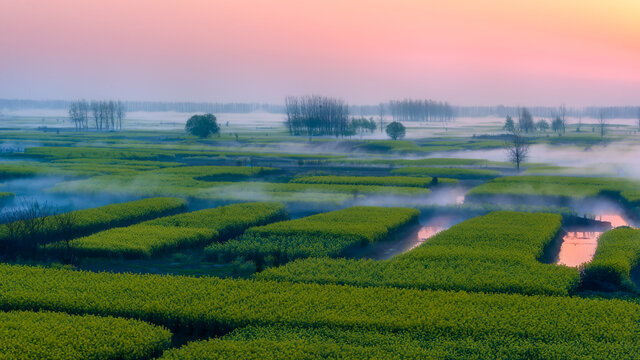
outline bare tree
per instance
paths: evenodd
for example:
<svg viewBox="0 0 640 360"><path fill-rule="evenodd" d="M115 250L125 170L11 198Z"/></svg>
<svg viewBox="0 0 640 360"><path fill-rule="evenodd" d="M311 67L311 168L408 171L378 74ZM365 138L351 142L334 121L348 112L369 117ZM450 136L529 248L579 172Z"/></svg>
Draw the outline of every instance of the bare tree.
<svg viewBox="0 0 640 360"><path fill-rule="evenodd" d="M122 130L122 127L123 121L126 115L126 109L124 103L118 100L116 104L116 115L118 122L118 126L119 130Z"/></svg>
<svg viewBox="0 0 640 360"><path fill-rule="evenodd" d="M380 132L383 133L384 129L383 130L384 123L383 123L385 112L384 104L380 102L379 107L379 114L380 128ZM639 125L640 123L640 108L639 110Z"/></svg>
<svg viewBox="0 0 640 360"><path fill-rule="evenodd" d="M75 237L75 227L78 222L77 212L71 211L72 212L59 213L49 217L57 237L65 244L64 256L63 261L68 263L72 262L71 242Z"/></svg>
<svg viewBox="0 0 640 360"><path fill-rule="evenodd" d="M526 108L519 109L519 111L518 128L526 133L533 132L535 129L535 125L532 114L530 112L527 108Z"/></svg>
<svg viewBox="0 0 640 360"><path fill-rule="evenodd" d="M557 116L561 119L562 123L562 132L565 133L566 133L567 122L566 118L567 110L565 105L563 103L559 108L559 116Z"/></svg>
<svg viewBox="0 0 640 360"><path fill-rule="evenodd" d="M91 101L90 106L95 124L96 130L99 130L100 128L101 115L100 114L100 104L96 101Z"/></svg>
<svg viewBox="0 0 640 360"><path fill-rule="evenodd" d="M75 129L78 130L81 128L82 117L79 106L78 102L72 102L69 107L68 112L69 117L70 121L74 123Z"/></svg>
<svg viewBox="0 0 640 360"><path fill-rule="evenodd" d="M349 135L351 132L349 120L349 107L344 101L339 99L315 95L295 97L289 96L285 100L287 119L286 124L291 135L308 135L310 142L313 136L332 135L337 137Z"/></svg>
<svg viewBox="0 0 640 360"><path fill-rule="evenodd" d="M598 123L598 124L600 128L601 139L603 139L605 134L607 122L607 118L603 110L600 110L599 114Z"/></svg>
<svg viewBox="0 0 640 360"><path fill-rule="evenodd" d="M517 173L521 172L520 171L520 165L525 161L528 156L529 150L530 145L525 136L523 136L520 129L514 129L510 134L509 139L505 143L505 147L509 161L515 164Z"/></svg>
<svg viewBox="0 0 640 360"><path fill-rule="evenodd" d="M579 115L578 116L578 122L576 132L581 132L582 120L582 114L581 114Z"/></svg>

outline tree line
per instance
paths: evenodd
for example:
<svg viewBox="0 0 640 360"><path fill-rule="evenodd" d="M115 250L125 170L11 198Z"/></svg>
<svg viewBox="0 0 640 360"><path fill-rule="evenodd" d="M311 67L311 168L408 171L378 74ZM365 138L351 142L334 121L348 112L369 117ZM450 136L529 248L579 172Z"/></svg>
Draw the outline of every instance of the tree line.
<svg viewBox="0 0 640 360"><path fill-rule="evenodd" d="M74 123L76 130L82 131L90 128L94 128L98 131L121 130L123 125L123 121L126 115L126 108L124 103L120 101L94 101L88 102L84 100L69 102L68 112L70 121Z"/></svg>
<svg viewBox="0 0 640 360"><path fill-rule="evenodd" d="M423 100L403 99L405 100L391 101L389 103L389 108L393 121L409 121L432 122L436 121L443 122L453 121L454 117L454 108L447 102L441 102L427 99Z"/></svg>
<svg viewBox="0 0 640 360"><path fill-rule="evenodd" d="M318 136L327 135L338 136L349 136L350 129L349 122L349 108L345 101L340 99L316 95L308 95L306 96L289 96L285 100L286 125L291 135Z"/></svg>

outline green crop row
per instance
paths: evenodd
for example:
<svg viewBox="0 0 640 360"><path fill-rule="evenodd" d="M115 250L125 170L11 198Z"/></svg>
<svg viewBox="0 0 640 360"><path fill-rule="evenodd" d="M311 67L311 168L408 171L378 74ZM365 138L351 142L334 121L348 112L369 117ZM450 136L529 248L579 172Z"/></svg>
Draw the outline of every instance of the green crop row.
<svg viewBox="0 0 640 360"><path fill-rule="evenodd" d="M244 204L234 204L212 209L208 209L156 219L127 227L114 228L85 237L75 239L69 242L60 242L48 245L47 249L56 252L70 251L79 256L94 256L136 258L146 258L156 255L185 248L205 245L213 241L222 241L240 234L249 227L265 224L275 221L286 219L287 215L283 205L275 203L248 203Z"/></svg>
<svg viewBox="0 0 640 360"><path fill-rule="evenodd" d="M495 167L502 167L509 166L509 163L492 161L483 159L446 158L435 158L413 159L342 159L330 160L331 163L351 164L362 165L411 166L415 167L422 166L469 166L486 167L490 166Z"/></svg>
<svg viewBox="0 0 640 360"><path fill-rule="evenodd" d="M230 151L228 147L214 147L202 145L201 146L174 144L168 146L148 143L115 143L108 147L65 147L61 146L51 147L31 147L25 149L24 156L37 157L51 160L58 159L88 158L99 159L155 160L174 160L182 158L195 157L238 157L271 158L310 159L328 159L339 158L339 156L266 152L262 149L256 149L256 151L247 151L240 148L235 151Z"/></svg>
<svg viewBox="0 0 640 360"><path fill-rule="evenodd" d="M327 256L335 257L343 255L355 247L361 246L386 239L396 233L402 228L410 224L415 224L419 215L419 210L404 208L361 207L353 207L345 209L311 216L303 218L249 229L242 238L231 240L225 243L216 243L206 248L207 257L221 261L231 261L239 258L255 261L260 267L265 263L274 265L282 264L297 258Z"/></svg>
<svg viewBox="0 0 640 360"><path fill-rule="evenodd" d="M213 176L193 174L196 178L191 177L185 173L172 173L168 171L190 171L188 166L143 172L130 176L98 176L87 179L63 182L53 187L52 191L62 193L93 193L104 192L142 196L177 196L219 200L224 201L246 201L265 200L285 202L327 202L340 204L358 197L378 195L394 195L411 197L429 195L430 189L412 187L360 185L277 183L253 181L225 181L232 177L238 177L241 171L251 171L250 168L232 167L227 174L219 173ZM217 176L224 181L207 181L201 179L215 180ZM256 173L260 173L260 168L253 168ZM239 170L230 170L234 168Z"/></svg>
<svg viewBox="0 0 640 360"><path fill-rule="evenodd" d="M540 262L545 250L554 240L561 226L561 216L552 214L526 213L500 211L468 220L436 235L420 246L409 252L386 261L337 259L311 259L299 260L278 268L271 268L257 275L258 279L331 284L345 284L363 286L386 286L406 288L455 290L533 294L568 295L578 288L579 274L577 269Z"/></svg>
<svg viewBox="0 0 640 360"><path fill-rule="evenodd" d="M0 308L61 311L76 314L108 315L139 319L178 330L212 334L219 334L250 325L272 325L311 328L326 326L344 330L417 331L427 337L465 340L469 338L481 340L494 337L517 344L533 341L549 346L549 352L556 346L582 346L593 351L592 358L616 355L607 353L612 349L637 351L637 335L640 330L640 305L619 300L587 299L575 297L557 297L414 290L387 288L362 288L347 286L266 282L243 280L86 272L1 264L0 269Z"/></svg>
<svg viewBox="0 0 640 360"><path fill-rule="evenodd" d="M534 358L552 360L577 359L609 359L634 358L640 348L634 340L629 343L623 341L607 342L590 339L586 341L542 338L538 337L522 338L478 332L453 337L430 332L426 329L396 332L361 329L346 329L326 327L308 328L298 327L251 326L238 329L221 338L189 343L183 347L165 352L159 360L206 360L229 359L261 359L265 360L288 359L325 359L329 358L350 359L455 359L474 360L497 359L517 359L526 360Z"/></svg>
<svg viewBox="0 0 640 360"><path fill-rule="evenodd" d="M37 227L25 226L19 226L25 221L20 221L9 224L0 225L0 244L15 240L16 236L28 236L31 240L40 239L44 242L53 242L69 235L79 236L117 226L124 226L134 223L180 212L186 210L186 203L183 199L173 198L150 198L140 200L75 211L69 213L44 217ZM15 232L28 231L28 234L19 234ZM59 221L62 217L66 221Z"/></svg>
<svg viewBox="0 0 640 360"><path fill-rule="evenodd" d="M533 176L519 176L517 177L506 177L495 179L472 189L467 194L469 199L479 198L498 195L527 196L546 196L583 199L589 197L595 197L605 194L615 194L630 203L635 204L640 202L640 182L623 179L609 178L575 177Z"/></svg>
<svg viewBox="0 0 640 360"><path fill-rule="evenodd" d="M334 184L357 185L395 186L410 187L415 187L426 188L434 184L433 179L429 177L386 176L381 177L371 176L306 176L291 180L292 183L319 184ZM443 183L454 184L458 181L454 179L446 179L438 179L438 183Z"/></svg>
<svg viewBox="0 0 640 360"><path fill-rule="evenodd" d="M476 179L480 180L491 179L501 176L500 171L481 169L451 168L434 167L406 167L392 170L391 173L396 175L417 176L444 177L458 179Z"/></svg>
<svg viewBox="0 0 640 360"><path fill-rule="evenodd" d="M636 289L631 280L631 271L640 264L640 230L628 228L618 228L604 233L599 237L597 250L592 261L584 266L583 279L583 284L586 288L601 289L616 289L620 288L628 290Z"/></svg>
<svg viewBox="0 0 640 360"><path fill-rule="evenodd" d="M0 312L0 360L27 360L40 359L61 360L84 359L119 360L144 360L158 354L170 346L171 333L166 329L136 320L88 315L71 315L63 313L14 311L10 312Z"/></svg>

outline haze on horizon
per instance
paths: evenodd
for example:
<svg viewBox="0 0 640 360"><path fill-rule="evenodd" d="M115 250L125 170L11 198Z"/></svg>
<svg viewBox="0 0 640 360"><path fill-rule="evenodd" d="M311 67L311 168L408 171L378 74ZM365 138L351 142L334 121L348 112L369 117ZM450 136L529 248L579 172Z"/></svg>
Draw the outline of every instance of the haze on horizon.
<svg viewBox="0 0 640 360"><path fill-rule="evenodd" d="M403 97L439 99L462 105L504 104L509 105L637 105L640 99L640 0L521 0L384 1L374 0L329 1L261 0L183 0L54 0L0 0L0 98L50 99L109 98L136 100L282 103L286 95L317 93L341 97L353 104L371 104Z"/></svg>

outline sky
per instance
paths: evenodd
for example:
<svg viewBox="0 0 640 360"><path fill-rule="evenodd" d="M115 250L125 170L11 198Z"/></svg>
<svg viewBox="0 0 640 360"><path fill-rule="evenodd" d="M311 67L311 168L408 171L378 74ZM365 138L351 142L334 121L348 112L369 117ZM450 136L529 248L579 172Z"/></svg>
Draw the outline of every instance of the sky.
<svg viewBox="0 0 640 360"><path fill-rule="evenodd" d="M251 102L283 103L286 95L320 94L343 98L351 104L373 104L398 98L429 98L464 105L640 105L640 0L344 0L0 0L0 98L23 99L112 99L166 101Z"/></svg>

